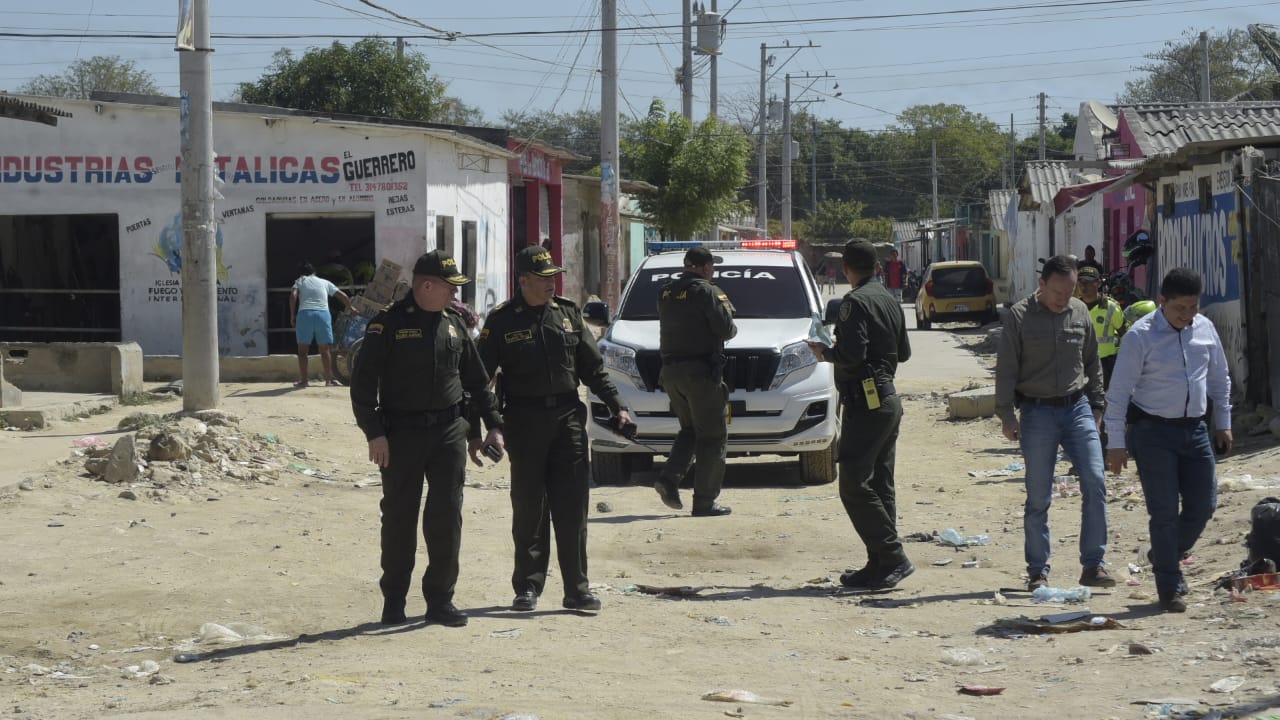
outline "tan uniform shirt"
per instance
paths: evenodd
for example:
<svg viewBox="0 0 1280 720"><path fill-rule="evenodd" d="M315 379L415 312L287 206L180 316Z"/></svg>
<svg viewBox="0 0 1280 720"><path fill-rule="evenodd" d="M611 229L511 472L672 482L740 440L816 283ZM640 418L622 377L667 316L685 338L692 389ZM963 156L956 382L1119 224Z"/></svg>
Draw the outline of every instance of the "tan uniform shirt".
<svg viewBox="0 0 1280 720"><path fill-rule="evenodd" d="M1003 422L1016 422L1015 407L1019 396L1033 398L1057 398L1085 390L1094 409L1104 409L1105 401L1097 339L1087 306L1077 298L1072 298L1067 309L1060 313L1053 313L1033 295L1016 303L1006 315L999 345L996 375L996 412Z"/></svg>

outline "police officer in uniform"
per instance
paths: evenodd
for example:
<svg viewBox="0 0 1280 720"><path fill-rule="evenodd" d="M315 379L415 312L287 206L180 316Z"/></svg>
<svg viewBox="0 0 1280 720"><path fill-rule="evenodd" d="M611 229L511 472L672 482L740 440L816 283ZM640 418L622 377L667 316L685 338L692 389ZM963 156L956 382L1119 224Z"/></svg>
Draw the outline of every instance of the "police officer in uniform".
<svg viewBox="0 0 1280 720"><path fill-rule="evenodd" d="M584 323L580 309L571 300L555 295L555 277L563 271L542 246L528 246L514 258L519 287L515 298L492 309L479 336L478 351L489 374L498 376L511 470L512 535L515 545L512 610L533 611L545 586L550 554L550 524L555 530L558 559L564 586L563 608L594 613L601 608L601 601L590 591L587 570L587 522L590 480L586 430L587 409L578 396L579 382L586 384L624 424L633 422L630 413L620 405L617 389L608 378L594 337ZM481 446L478 426L473 426L470 450L477 463Z"/></svg>
<svg viewBox="0 0 1280 720"><path fill-rule="evenodd" d="M1102 367L1104 389L1108 387L1118 354L1121 340L1127 326L1124 312L1116 301L1100 293L1099 289L1101 277L1098 269L1081 261L1077 277L1077 281L1080 299L1086 304L1093 322L1098 344L1098 352Z"/></svg>
<svg viewBox="0 0 1280 720"><path fill-rule="evenodd" d="M710 281L714 272L715 258L705 247L695 247L688 251L683 259L684 272L664 286L659 295L660 349L662 364L659 379L669 398L680 427L667 461L654 487L664 503L675 510L683 508L678 489L696 456L697 463L692 512L693 516L720 516L730 514L731 509L715 502L721 490L725 468L728 388L723 380L724 343L736 335L737 330L733 320L734 308L726 295Z"/></svg>
<svg viewBox="0 0 1280 720"><path fill-rule="evenodd" d="M903 408L893 384L898 364L909 360L911 353L901 305L881 283L873 282L877 258L875 247L864 239L847 242L843 252L843 271L852 288L843 298L835 331L836 343L832 348L813 341L808 342L818 360L835 364L835 381L842 399L843 413L838 463L841 501L868 553L868 562L862 569L846 571L839 579L844 586L856 588L888 588L896 585L915 571L906 555L896 527L896 497L894 479L896 445Z"/></svg>
<svg viewBox="0 0 1280 720"><path fill-rule="evenodd" d="M426 478L427 494L421 527L427 547L428 564L421 581L427 605L426 621L457 628L467 624L467 616L453 605L453 596L458 575L464 474L467 450L468 424L463 406L464 392L471 398L470 413L483 418L490 431L486 443L503 448L502 425L483 364L461 318L450 306L458 288L471 280L458 272L454 259L437 250L422 255L413 267L412 293L371 318L353 372L350 394L357 424L368 440L370 460L381 468L383 497L381 503L381 590L384 597L383 624L404 623L406 596L411 585L416 551L417 516Z"/></svg>

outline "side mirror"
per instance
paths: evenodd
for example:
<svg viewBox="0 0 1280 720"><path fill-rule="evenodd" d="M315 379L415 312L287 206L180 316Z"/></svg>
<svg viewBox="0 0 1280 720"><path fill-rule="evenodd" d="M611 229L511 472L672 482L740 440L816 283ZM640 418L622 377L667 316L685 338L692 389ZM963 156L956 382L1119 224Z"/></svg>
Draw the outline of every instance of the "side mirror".
<svg viewBox="0 0 1280 720"><path fill-rule="evenodd" d="M583 308L583 314L584 320L590 324L605 326L609 325L609 309L608 304L602 301L592 301L585 304Z"/></svg>
<svg viewBox="0 0 1280 720"><path fill-rule="evenodd" d="M835 298L828 301L826 305L824 320L824 324L835 324L839 318L839 311L844 298Z"/></svg>

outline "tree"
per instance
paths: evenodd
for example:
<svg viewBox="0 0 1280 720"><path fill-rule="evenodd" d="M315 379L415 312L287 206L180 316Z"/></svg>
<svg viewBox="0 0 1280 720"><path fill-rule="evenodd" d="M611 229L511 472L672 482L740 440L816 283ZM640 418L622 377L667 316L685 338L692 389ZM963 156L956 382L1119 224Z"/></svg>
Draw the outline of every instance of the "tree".
<svg viewBox="0 0 1280 720"><path fill-rule="evenodd" d="M564 162L563 167L565 172L577 174L589 173L600 165L601 145L601 124L599 112L586 110L571 113L535 112L509 110L502 115L502 122L509 130L511 136L529 140L534 140L565 149L588 158L587 160ZM631 124L621 115L618 124L620 137L625 138L631 130Z"/></svg>
<svg viewBox="0 0 1280 720"><path fill-rule="evenodd" d="M437 122L468 126L482 126L486 121L483 111L477 107L468 105L460 99L455 97L444 97L442 101L443 109L436 118Z"/></svg>
<svg viewBox="0 0 1280 720"><path fill-rule="evenodd" d="M984 116L969 111L961 105L935 104L909 107L898 116L897 123L885 131L883 141L889 145L885 149L889 160L901 159L905 172L898 173L895 183L902 205L909 203L913 206L909 211L880 212L876 213L894 217L932 215L931 160L931 144L935 142L938 161L940 213L946 216L944 209L971 202L985 202L988 189L999 186L1002 162L1007 153L1007 138L999 126Z"/></svg>
<svg viewBox="0 0 1280 720"><path fill-rule="evenodd" d="M661 101L654 100L648 114L637 129L637 137L625 140L624 155L632 177L656 185L658 192L637 197L640 207L666 235L684 239L734 212L744 212L744 205L735 201L736 194L746 180L746 165L751 146L742 131L710 116L696 127L678 113L668 113Z"/></svg>
<svg viewBox="0 0 1280 720"><path fill-rule="evenodd" d="M25 94L84 99L88 99L93 91L102 91L147 94L155 94L159 92L152 76L144 70L140 70L133 61L124 60L118 56L97 56L83 60L74 61L61 75L39 75L18 88L19 93Z"/></svg>
<svg viewBox="0 0 1280 720"><path fill-rule="evenodd" d="M365 38L348 47L336 41L328 48L311 48L297 60L289 49L282 49L275 54L272 65L258 81L239 85L240 99L244 102L313 111L361 115L419 121L438 121L448 115L448 104L444 96L445 85L430 72L430 66L421 53L410 51L399 58L391 41L379 38Z"/></svg>
<svg viewBox="0 0 1280 720"><path fill-rule="evenodd" d="M807 223L808 239L819 241L838 241L851 239L854 235L853 226L862 216L864 204L855 200L841 200L827 199L819 202L816 216Z"/></svg>
<svg viewBox="0 0 1280 720"><path fill-rule="evenodd" d="M1117 98L1121 104L1194 102L1200 100L1204 58L1197 31L1187 29L1178 40L1168 40L1160 51L1144 56L1150 61L1133 69L1146 73L1145 77L1126 82L1124 92ZM1280 78L1251 40L1244 29L1233 29L1209 36L1210 97L1216 101L1234 100L1247 95L1253 99L1274 99L1273 84Z"/></svg>

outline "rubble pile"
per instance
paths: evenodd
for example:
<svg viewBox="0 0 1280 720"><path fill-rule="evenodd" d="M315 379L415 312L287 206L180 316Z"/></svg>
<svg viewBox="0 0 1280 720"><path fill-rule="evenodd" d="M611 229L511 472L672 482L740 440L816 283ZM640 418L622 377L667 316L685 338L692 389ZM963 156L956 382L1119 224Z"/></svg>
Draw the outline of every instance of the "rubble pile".
<svg viewBox="0 0 1280 720"><path fill-rule="evenodd" d="M273 484L292 457L304 455L279 443L274 436L240 432L238 416L223 411L208 410L164 415L152 413L134 413L121 421L119 429L134 431L119 438L113 445L100 441L85 443L73 453L73 462L83 457L83 467L94 478L111 484L150 489L152 495L161 496L170 490L207 487L216 481L230 481L248 484Z"/></svg>

